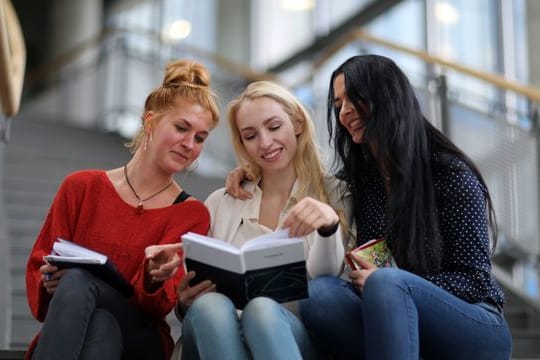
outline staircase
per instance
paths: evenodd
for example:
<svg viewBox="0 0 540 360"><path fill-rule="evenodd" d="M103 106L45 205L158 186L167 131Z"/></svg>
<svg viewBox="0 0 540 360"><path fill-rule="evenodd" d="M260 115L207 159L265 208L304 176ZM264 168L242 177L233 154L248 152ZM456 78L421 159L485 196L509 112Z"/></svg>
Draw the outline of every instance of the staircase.
<svg viewBox="0 0 540 360"><path fill-rule="evenodd" d="M25 281L25 268L28 255L45 218L50 205L58 187L64 176L75 170L89 168L100 168L104 169L117 167L125 163L129 156L128 150L123 148L123 140L117 136L96 131L83 130L51 123L41 123L22 118L18 118L12 121L11 141L4 148L4 167L2 183L6 211L8 220L9 252L11 259L11 323L10 349L25 349L41 325L31 316L26 300Z"/></svg>
<svg viewBox="0 0 540 360"><path fill-rule="evenodd" d="M505 298L506 302L504 308L505 317L510 327L513 341L513 359L521 359L525 360L540 359L540 305L537 300L532 299L521 289L512 284L512 280L502 268L494 263L493 268L494 274L498 281L503 287L505 291Z"/></svg>

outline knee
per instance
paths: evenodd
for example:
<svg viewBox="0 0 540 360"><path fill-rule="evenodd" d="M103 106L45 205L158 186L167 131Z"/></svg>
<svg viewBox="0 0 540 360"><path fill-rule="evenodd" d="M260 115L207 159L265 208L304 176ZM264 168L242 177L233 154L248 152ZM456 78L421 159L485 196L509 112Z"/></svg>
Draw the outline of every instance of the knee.
<svg viewBox="0 0 540 360"><path fill-rule="evenodd" d="M363 296L372 295L370 296L377 295L384 296L392 289L399 288L404 284L406 275L407 274L405 271L395 268L381 268L371 274L366 281L363 290Z"/></svg>
<svg viewBox="0 0 540 360"><path fill-rule="evenodd" d="M92 289L91 284L92 275L83 269L77 268L71 268L63 275L55 292L52 300L58 305L68 305L76 301L84 301L87 295L88 291L84 291Z"/></svg>
<svg viewBox="0 0 540 360"><path fill-rule="evenodd" d="M287 316L287 310L274 300L264 297L257 297L250 301L243 310L241 320L243 328L251 329L251 331L265 329L273 329L279 324L285 320Z"/></svg>
<svg viewBox="0 0 540 360"><path fill-rule="evenodd" d="M199 322L208 322L216 324L221 322L228 318L225 314L228 313L233 313L236 318L236 310L231 300L227 297L219 293L208 293L196 299L194 303L189 308L185 317L185 322L193 321L195 324Z"/></svg>
<svg viewBox="0 0 540 360"><path fill-rule="evenodd" d="M258 297L249 301L242 313L242 322L248 319L252 321L261 322L273 321L281 312L282 308L283 309L281 305L275 301L269 298L265 297Z"/></svg>

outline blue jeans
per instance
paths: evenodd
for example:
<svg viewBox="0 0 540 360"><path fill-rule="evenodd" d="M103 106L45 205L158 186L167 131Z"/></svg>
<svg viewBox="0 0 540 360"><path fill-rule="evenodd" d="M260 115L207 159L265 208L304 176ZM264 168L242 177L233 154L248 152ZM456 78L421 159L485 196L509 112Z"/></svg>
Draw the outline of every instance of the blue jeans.
<svg viewBox="0 0 540 360"><path fill-rule="evenodd" d="M353 353L355 358L370 360L375 359L384 360L391 359L408 360L428 359L509 360L511 355L511 336L506 322L502 314L495 306L482 303L470 304L422 278L406 271L394 268L382 268L369 275L361 294L349 283L337 277L323 277L312 280L309 287L310 297L300 302L300 314L305 326L319 343L336 359L350 359Z"/></svg>
<svg viewBox="0 0 540 360"><path fill-rule="evenodd" d="M206 359L241 360L253 358L259 360L292 359L319 359L319 355L315 349L303 325L297 317L282 306L269 298L259 297L250 301L239 317L238 313L230 299L220 293L208 293L197 299L189 308L183 321L182 334L182 360Z"/></svg>
<svg viewBox="0 0 540 360"><path fill-rule="evenodd" d="M71 268L62 278L51 300L45 320L43 324L37 346L32 355L33 360L45 359L49 360L58 359L83 359L87 360L96 359L164 359L163 347L160 334L152 319L131 304L129 300L112 287L86 271L78 268Z"/></svg>

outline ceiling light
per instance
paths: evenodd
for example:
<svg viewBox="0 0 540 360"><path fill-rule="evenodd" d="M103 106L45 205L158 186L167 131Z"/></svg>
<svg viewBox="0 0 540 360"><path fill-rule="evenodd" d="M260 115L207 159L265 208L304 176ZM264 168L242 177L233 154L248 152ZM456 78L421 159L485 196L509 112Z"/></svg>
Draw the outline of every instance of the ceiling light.
<svg viewBox="0 0 540 360"><path fill-rule="evenodd" d="M314 6L314 0L281 0L281 6L284 10L291 11L302 11L311 10Z"/></svg>
<svg viewBox="0 0 540 360"><path fill-rule="evenodd" d="M191 32L191 23L186 20L176 20L164 29L162 35L164 42L175 42L179 41L188 37Z"/></svg>
<svg viewBox="0 0 540 360"><path fill-rule="evenodd" d="M435 15L437 20L442 23L450 25L455 24L459 21L459 11L452 5L446 2L438 2L435 7Z"/></svg>

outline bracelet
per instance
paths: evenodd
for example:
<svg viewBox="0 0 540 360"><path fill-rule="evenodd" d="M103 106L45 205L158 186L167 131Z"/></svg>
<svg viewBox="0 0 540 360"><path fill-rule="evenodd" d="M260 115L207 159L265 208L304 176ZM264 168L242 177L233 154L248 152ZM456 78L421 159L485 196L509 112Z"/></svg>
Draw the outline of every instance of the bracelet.
<svg viewBox="0 0 540 360"><path fill-rule="evenodd" d="M335 224L317 229L318 234L322 237L327 237L331 236L335 234L339 226L339 221L335 223Z"/></svg>

